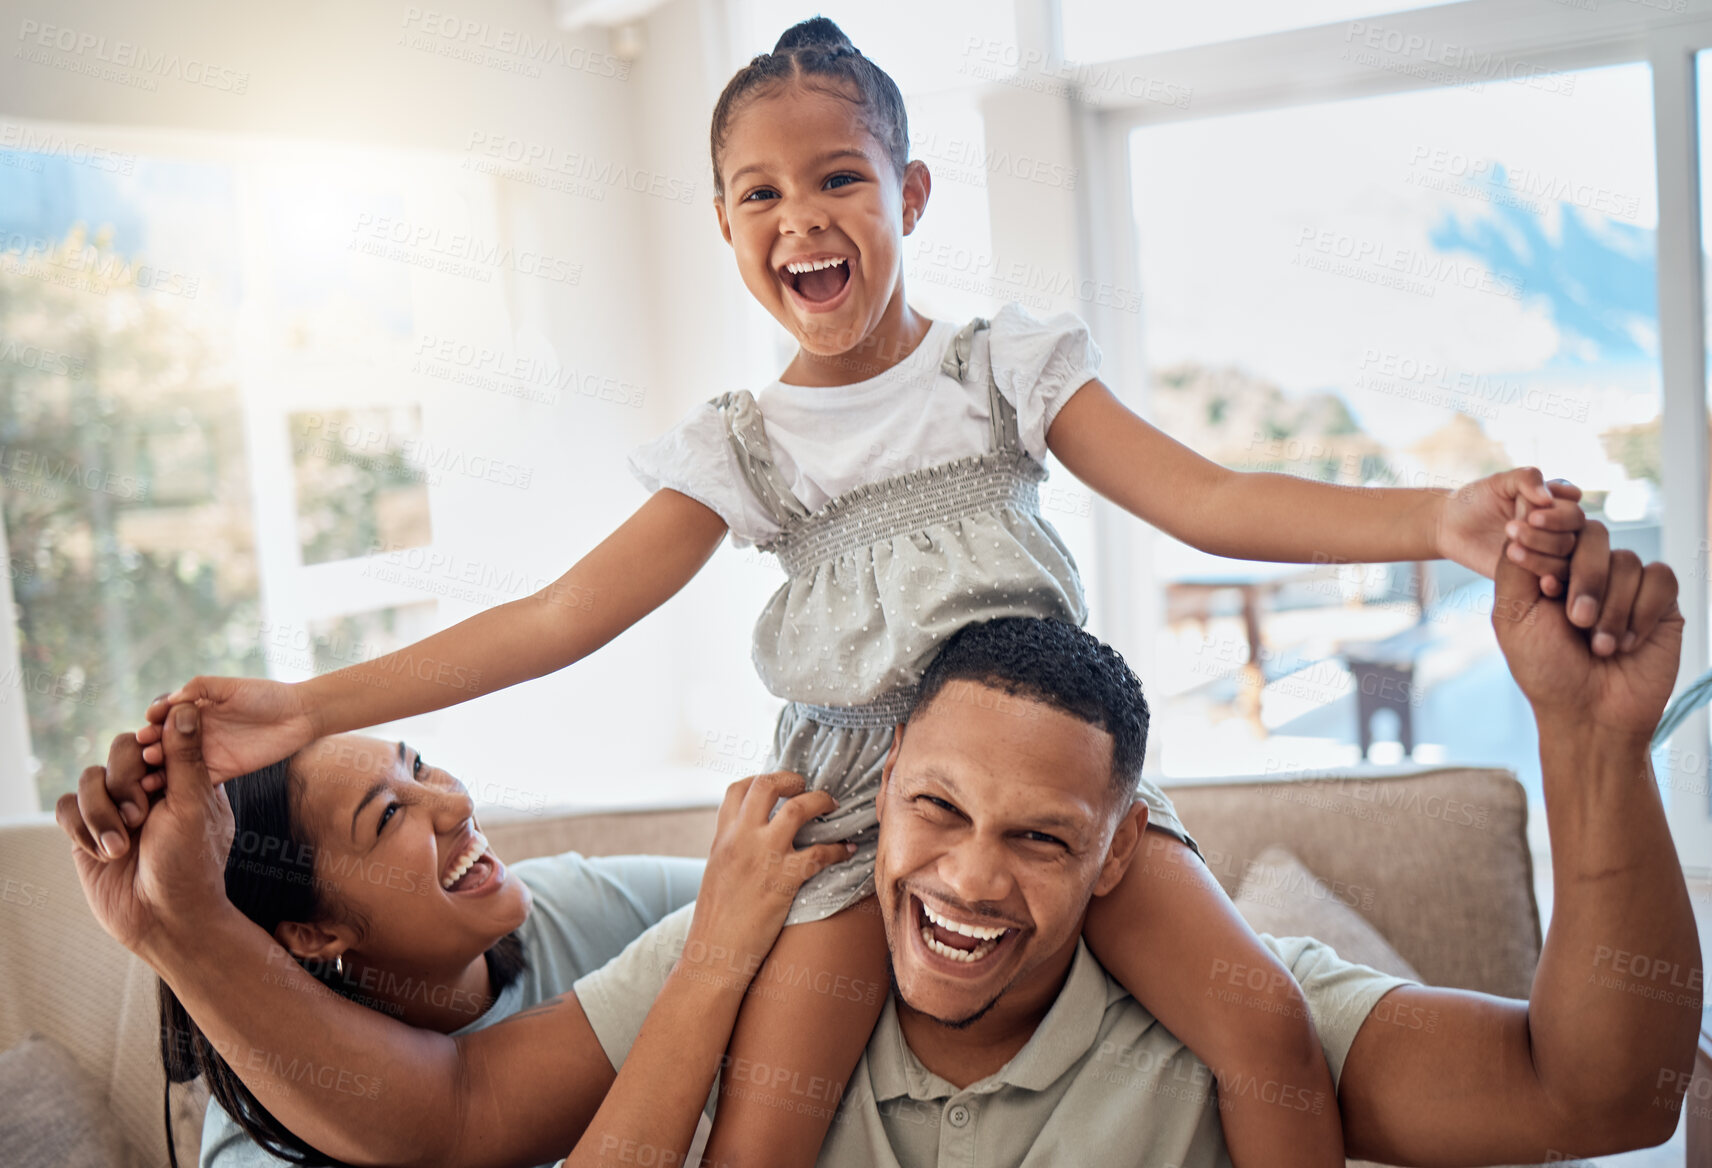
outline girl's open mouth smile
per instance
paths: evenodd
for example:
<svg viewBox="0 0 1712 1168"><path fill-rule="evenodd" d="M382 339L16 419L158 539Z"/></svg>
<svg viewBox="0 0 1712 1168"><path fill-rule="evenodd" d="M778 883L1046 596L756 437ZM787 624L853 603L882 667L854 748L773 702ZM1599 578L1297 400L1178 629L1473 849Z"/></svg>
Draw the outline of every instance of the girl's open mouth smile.
<svg viewBox="0 0 1712 1168"><path fill-rule="evenodd" d="M847 298L852 283L851 258L827 255L789 261L778 269L778 275L790 298L800 310L812 313L833 311Z"/></svg>

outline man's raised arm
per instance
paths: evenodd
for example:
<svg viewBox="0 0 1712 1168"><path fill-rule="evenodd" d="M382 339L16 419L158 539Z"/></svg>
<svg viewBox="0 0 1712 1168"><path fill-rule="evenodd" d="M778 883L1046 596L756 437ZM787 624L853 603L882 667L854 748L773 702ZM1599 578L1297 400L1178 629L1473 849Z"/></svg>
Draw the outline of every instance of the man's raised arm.
<svg viewBox="0 0 1712 1168"><path fill-rule="evenodd" d="M1637 639L1631 651L1600 658L1589 651L1589 633L1568 623L1561 602L1540 595L1537 578L1502 555L1495 579L1494 629L1516 680L1533 707L1538 726L1554 886L1554 910L1528 1002L1462 991L1410 986L1392 991L1361 1027L1350 1050L1338 1088L1349 1154L1396 1164L1520 1163L1608 1153L1656 1144L1671 1136L1694 1057L1702 1005L1702 968L1695 920L1650 763L1649 742L1677 676L1683 626L1674 574L1663 564L1642 565L1632 552L1611 552L1604 527L1590 522L1572 556L1572 570L1610 575L1606 605L1618 603ZM1432 1028L1404 1027L1388 1019L1432 1017Z"/></svg>

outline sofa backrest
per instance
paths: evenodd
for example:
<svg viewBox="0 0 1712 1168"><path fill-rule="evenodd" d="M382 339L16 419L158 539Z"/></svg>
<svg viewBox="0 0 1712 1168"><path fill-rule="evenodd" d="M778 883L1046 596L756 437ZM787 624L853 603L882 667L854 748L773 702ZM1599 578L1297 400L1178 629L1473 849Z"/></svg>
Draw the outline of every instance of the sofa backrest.
<svg viewBox="0 0 1712 1168"><path fill-rule="evenodd" d="M1270 844L1284 844L1375 927L1432 983L1526 997L1540 945L1526 832L1526 795L1508 770L1445 768L1397 777L1336 777L1310 782L1246 781L1167 788L1226 892L1234 893L1249 862ZM165 1163L154 975L101 930L84 901L64 835L46 816L0 824L0 1050L36 1031L61 1043L108 1091L114 1118L145 1164ZM483 813L483 829L498 854L508 859L570 851L591 855L647 853L704 856L712 839L717 808L709 806L630 812ZM174 1091L180 1164L195 1164L204 1095Z"/></svg>

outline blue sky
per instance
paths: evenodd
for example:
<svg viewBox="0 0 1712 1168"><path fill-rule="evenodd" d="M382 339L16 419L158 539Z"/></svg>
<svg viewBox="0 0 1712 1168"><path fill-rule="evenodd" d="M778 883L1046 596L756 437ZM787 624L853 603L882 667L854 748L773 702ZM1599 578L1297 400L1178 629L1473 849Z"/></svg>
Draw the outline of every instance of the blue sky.
<svg viewBox="0 0 1712 1168"><path fill-rule="evenodd" d="M1562 203L1558 238L1551 237L1544 219L1526 207L1497 202L1490 217L1466 220L1447 213L1429 231L1430 242L1441 252L1465 254L1496 272L1520 280L1525 297L1545 301L1564 342L1541 372L1596 364L1657 360L1656 231ZM1502 189L1508 172L1501 164L1495 167L1490 184Z"/></svg>

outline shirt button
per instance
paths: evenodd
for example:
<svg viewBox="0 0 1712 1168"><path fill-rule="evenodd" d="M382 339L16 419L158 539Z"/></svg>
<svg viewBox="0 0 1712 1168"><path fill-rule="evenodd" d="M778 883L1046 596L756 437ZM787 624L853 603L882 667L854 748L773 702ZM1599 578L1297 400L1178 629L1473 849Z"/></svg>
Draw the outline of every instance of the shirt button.
<svg viewBox="0 0 1712 1168"><path fill-rule="evenodd" d="M953 1127L961 1129L969 1123L971 1116L969 1109L964 1104L955 1104L947 1111L947 1120Z"/></svg>

